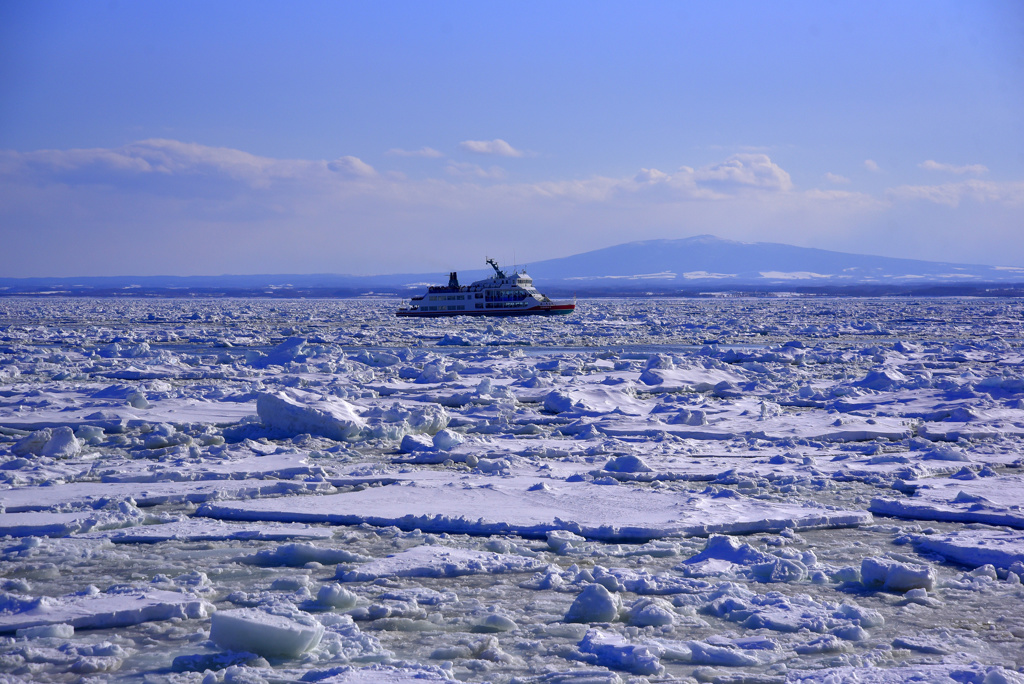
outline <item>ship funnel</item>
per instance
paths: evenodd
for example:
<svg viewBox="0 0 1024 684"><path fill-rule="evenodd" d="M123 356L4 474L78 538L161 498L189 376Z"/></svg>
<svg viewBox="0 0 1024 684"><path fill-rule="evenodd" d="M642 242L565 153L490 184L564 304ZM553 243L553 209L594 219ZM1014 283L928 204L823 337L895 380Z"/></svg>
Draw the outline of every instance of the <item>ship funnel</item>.
<svg viewBox="0 0 1024 684"><path fill-rule="evenodd" d="M457 272L450 272L448 287L451 288L457 289L460 287L458 281Z"/></svg>

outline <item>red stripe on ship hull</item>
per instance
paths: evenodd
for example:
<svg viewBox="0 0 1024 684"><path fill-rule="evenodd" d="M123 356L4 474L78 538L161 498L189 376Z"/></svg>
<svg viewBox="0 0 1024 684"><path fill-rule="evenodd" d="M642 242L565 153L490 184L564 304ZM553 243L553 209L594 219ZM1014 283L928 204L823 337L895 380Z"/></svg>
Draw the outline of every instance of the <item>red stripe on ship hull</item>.
<svg viewBox="0 0 1024 684"><path fill-rule="evenodd" d="M543 307L533 307L528 309L516 310L456 311L443 311L431 312L407 310L398 310L395 315L409 317L441 317L464 316L511 316L534 315L565 315L573 312L576 304L560 304Z"/></svg>

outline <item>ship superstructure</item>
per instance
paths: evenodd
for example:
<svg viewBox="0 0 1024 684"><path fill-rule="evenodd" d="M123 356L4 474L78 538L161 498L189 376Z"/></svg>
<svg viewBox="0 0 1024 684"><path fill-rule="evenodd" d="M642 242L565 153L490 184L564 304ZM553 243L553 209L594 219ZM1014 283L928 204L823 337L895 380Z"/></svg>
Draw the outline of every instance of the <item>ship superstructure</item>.
<svg viewBox="0 0 1024 684"><path fill-rule="evenodd" d="M396 314L400 316L431 317L464 315L479 316L548 315L570 314L575 310L575 301L554 301L541 293L534 287L532 278L524 270L507 273L499 267L495 259L487 258L487 262L495 272L490 278L476 281L467 286L460 286L456 272L450 273L448 285L429 287L426 293L412 297L409 306L398 310Z"/></svg>

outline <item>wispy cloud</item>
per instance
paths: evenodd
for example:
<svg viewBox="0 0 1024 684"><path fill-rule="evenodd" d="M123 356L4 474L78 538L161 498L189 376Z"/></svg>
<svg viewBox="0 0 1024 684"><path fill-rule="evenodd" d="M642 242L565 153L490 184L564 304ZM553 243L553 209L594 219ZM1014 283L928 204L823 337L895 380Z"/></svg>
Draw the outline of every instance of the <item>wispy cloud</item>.
<svg viewBox="0 0 1024 684"><path fill-rule="evenodd" d="M467 140L460 143L460 147L465 150L478 154L493 155L507 157L523 157L526 153L516 149L507 142L501 139L496 139L488 141Z"/></svg>
<svg viewBox="0 0 1024 684"><path fill-rule="evenodd" d="M988 172L988 168L982 164L964 165L955 165L946 163L942 163L932 160L926 160L918 165L920 168L931 171L936 171L950 173L958 175L982 175Z"/></svg>
<svg viewBox="0 0 1024 684"><path fill-rule="evenodd" d="M992 182L972 179L958 182L935 185L906 185L892 188L887 191L887 196L901 200L922 200L951 207L956 207L966 200L984 204L996 203L1014 206L1024 204L1024 182Z"/></svg>
<svg viewBox="0 0 1024 684"><path fill-rule="evenodd" d="M866 159L863 163L864 168L871 172L877 173L881 170L878 164L874 160L870 159Z"/></svg>
<svg viewBox="0 0 1024 684"><path fill-rule="evenodd" d="M399 148L392 148L385 153L390 156L407 157L440 158L445 155L441 152L429 147L423 147L417 150L407 150Z"/></svg>
<svg viewBox="0 0 1024 684"><path fill-rule="evenodd" d="M352 156L344 156L326 164L329 170L351 177L358 178L370 178L375 177L377 173L374 168L356 157Z"/></svg>
<svg viewBox="0 0 1024 684"><path fill-rule="evenodd" d="M496 166L491 166L488 170L478 165L466 162L449 161L446 167L446 172L450 175L457 177L496 180L500 180L505 178L506 174L505 170Z"/></svg>
<svg viewBox="0 0 1024 684"><path fill-rule="evenodd" d="M270 159L238 150L163 139L149 139L110 149L104 148L61 150L45 150L21 153L8 151L0 152L0 173L10 170L12 178L45 184L59 182L74 186L83 185L107 186L137 193L149 192L163 195L229 197L250 188L266 188L275 183L287 180L306 184L316 175L324 176L331 166L351 178L366 178L374 175L373 169L354 157L343 158L334 162Z"/></svg>
<svg viewBox="0 0 1024 684"><path fill-rule="evenodd" d="M825 179L829 182L835 184L848 184L851 182L849 178L841 175L829 172L825 174Z"/></svg>

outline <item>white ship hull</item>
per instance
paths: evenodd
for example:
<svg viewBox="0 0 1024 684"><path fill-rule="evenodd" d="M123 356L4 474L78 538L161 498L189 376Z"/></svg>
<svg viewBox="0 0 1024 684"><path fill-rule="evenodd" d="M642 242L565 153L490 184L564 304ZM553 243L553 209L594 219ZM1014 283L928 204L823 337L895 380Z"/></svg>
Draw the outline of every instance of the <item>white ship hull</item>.
<svg viewBox="0 0 1024 684"><path fill-rule="evenodd" d="M553 301L535 289L531 278L524 272L514 272L510 275L501 270L493 260L488 259L488 263L495 269L495 276L475 282L468 286L459 286L456 272L451 273L448 286L430 287L426 293L412 297L409 307L397 310L396 315L406 317L494 316L547 315L567 315L575 311L575 301Z"/></svg>

